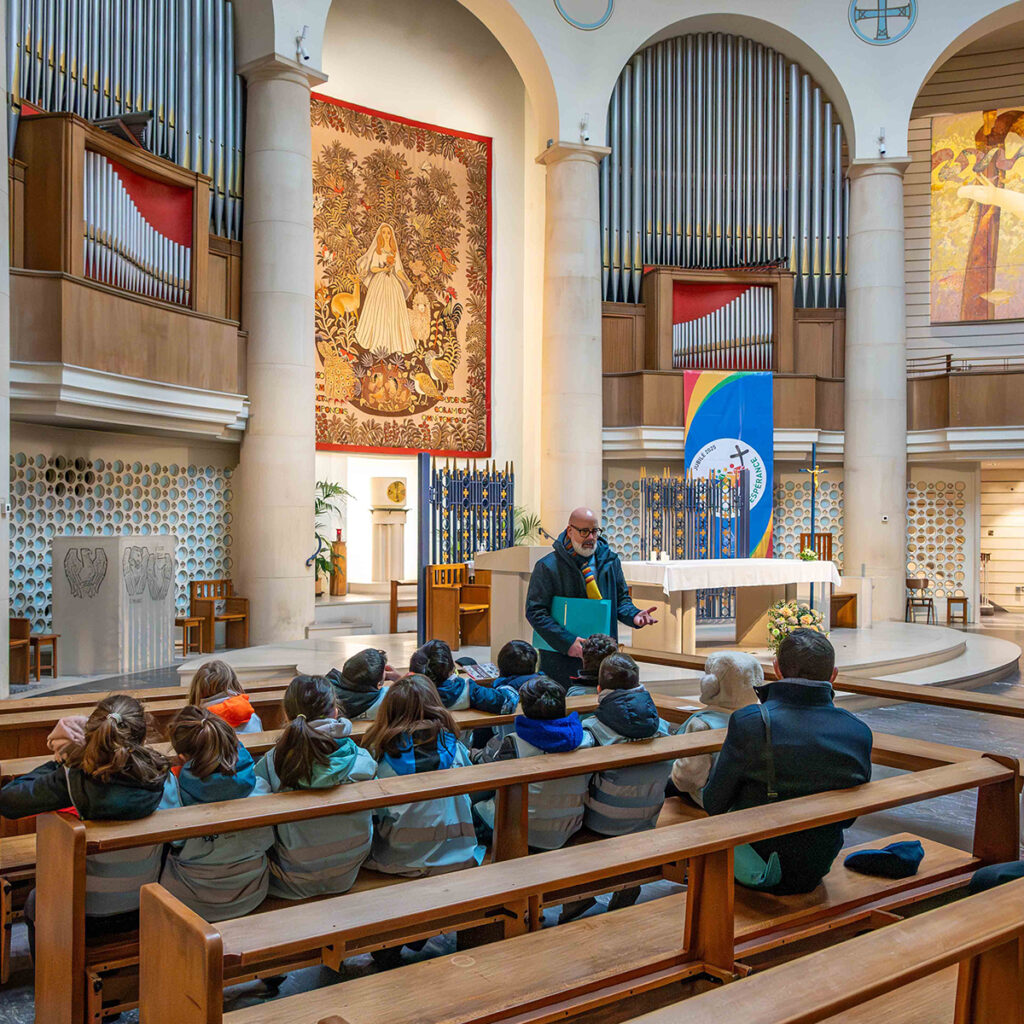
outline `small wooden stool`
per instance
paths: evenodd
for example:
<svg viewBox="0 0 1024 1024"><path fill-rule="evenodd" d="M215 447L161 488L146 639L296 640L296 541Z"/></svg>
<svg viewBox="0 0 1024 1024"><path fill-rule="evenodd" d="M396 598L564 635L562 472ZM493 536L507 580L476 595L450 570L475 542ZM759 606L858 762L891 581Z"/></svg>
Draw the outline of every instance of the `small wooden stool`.
<svg viewBox="0 0 1024 1024"><path fill-rule="evenodd" d="M37 681L41 680L41 650L44 645L49 645L51 653L49 666L51 678L56 678L58 674L58 666L57 643L61 634L49 633L47 634L31 634L29 638L30 644L30 661L33 667L34 674Z"/></svg>
<svg viewBox="0 0 1024 1024"><path fill-rule="evenodd" d="M968 598L963 596L954 596L947 598L946 617L947 625L959 622L966 625L968 622ZM958 607L960 611L957 615L954 612L954 606Z"/></svg>
<svg viewBox="0 0 1024 1024"><path fill-rule="evenodd" d="M201 652L201 629L204 618L197 616L175 617L175 627L182 627L182 639L180 643L176 642L175 647L181 646L183 656L193 652ZM193 630L195 630L195 637L193 640Z"/></svg>

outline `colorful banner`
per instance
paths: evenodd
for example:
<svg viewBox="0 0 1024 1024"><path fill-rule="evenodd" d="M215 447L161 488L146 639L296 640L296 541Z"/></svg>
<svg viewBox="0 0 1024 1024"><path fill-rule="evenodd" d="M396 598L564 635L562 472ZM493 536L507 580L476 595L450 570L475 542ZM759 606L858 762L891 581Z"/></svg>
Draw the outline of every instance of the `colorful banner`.
<svg viewBox="0 0 1024 1024"><path fill-rule="evenodd" d="M367 110L314 93L311 102L313 162L313 217L315 248L316 442L319 449L384 452L429 451L439 455L484 456L490 454L491 196L491 139Z"/></svg>
<svg viewBox="0 0 1024 1024"><path fill-rule="evenodd" d="M704 478L735 473L745 467L750 473L750 557L772 557L773 405L772 374L767 372L738 372L686 370L684 374L685 464L687 478Z"/></svg>

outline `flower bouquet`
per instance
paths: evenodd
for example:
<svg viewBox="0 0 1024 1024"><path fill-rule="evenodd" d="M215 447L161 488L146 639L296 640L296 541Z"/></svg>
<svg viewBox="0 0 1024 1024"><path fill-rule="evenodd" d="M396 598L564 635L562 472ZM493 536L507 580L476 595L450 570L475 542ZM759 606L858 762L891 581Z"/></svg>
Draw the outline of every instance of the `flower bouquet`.
<svg viewBox="0 0 1024 1024"><path fill-rule="evenodd" d="M816 552L813 548L804 548L799 553L799 559L805 561L818 561L818 556Z"/></svg>
<svg viewBox="0 0 1024 1024"><path fill-rule="evenodd" d="M792 631L803 628L823 632L823 614L809 605L794 600L792 601L777 602L770 607L768 617L768 646L775 653L784 638Z"/></svg>

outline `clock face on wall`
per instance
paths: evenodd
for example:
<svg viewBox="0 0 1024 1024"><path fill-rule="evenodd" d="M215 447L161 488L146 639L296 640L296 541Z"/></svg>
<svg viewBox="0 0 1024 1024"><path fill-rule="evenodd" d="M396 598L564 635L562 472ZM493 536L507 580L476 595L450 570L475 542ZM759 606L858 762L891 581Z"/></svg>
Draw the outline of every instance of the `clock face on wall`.
<svg viewBox="0 0 1024 1024"><path fill-rule="evenodd" d="M396 504L404 504L406 497L406 486L404 482L400 480L396 480L388 485L386 493L389 500Z"/></svg>

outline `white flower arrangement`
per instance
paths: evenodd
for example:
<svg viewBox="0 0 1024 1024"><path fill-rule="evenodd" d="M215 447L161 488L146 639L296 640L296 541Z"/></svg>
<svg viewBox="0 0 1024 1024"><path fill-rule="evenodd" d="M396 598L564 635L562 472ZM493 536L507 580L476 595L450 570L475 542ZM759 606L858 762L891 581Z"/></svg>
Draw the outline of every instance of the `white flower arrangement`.
<svg viewBox="0 0 1024 1024"><path fill-rule="evenodd" d="M799 559L805 561L818 561L818 556L816 552L813 548L803 548L799 553Z"/></svg>
<svg viewBox="0 0 1024 1024"><path fill-rule="evenodd" d="M777 602L770 607L768 618L768 646L775 653L784 638L794 630L804 628L827 633L823 628L823 614L809 605L795 601Z"/></svg>

